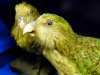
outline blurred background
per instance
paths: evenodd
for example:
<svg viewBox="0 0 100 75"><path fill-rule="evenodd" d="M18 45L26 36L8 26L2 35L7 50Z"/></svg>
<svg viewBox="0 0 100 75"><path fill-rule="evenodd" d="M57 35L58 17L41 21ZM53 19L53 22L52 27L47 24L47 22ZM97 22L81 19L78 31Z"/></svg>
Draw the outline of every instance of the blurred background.
<svg viewBox="0 0 100 75"><path fill-rule="evenodd" d="M26 2L31 4L37 8L39 10L40 14L48 12L50 13L54 13L59 15L63 17L70 23L72 27L75 32L81 35L95 37L100 38L100 1L98 0L0 0L0 75L19 75L16 73L11 71L9 64L12 61L17 57L15 56L14 55L12 51L11 53L11 50L15 50L16 46L15 42L11 36L10 32L11 30L12 25L14 24L15 12L15 5L23 1L27 1Z"/></svg>

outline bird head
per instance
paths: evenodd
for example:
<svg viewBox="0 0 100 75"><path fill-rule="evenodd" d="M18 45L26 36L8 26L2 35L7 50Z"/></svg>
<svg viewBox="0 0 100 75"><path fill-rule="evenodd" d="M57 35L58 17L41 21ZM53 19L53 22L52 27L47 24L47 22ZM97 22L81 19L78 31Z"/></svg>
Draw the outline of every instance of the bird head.
<svg viewBox="0 0 100 75"><path fill-rule="evenodd" d="M21 28L23 29L26 25L27 24L31 22L32 24L33 20L35 20L39 15L39 14L37 10L34 6L31 5L26 3L27 2L23 2L18 4L15 6L15 13L16 11L15 19L17 23L20 27Z"/></svg>
<svg viewBox="0 0 100 75"><path fill-rule="evenodd" d="M29 36L32 35L31 32L32 29L31 26L34 25L34 21L38 18L39 14L38 10L33 6L32 5L25 2L23 2L18 4L15 6L15 22L13 27L12 28L12 32L11 30L12 38L13 36L15 40L17 45L21 47L22 48L26 49L27 51L27 49L30 50L32 49L30 49L33 44L34 37ZM23 30L26 31L27 30L29 32L31 33L25 34L24 35ZM27 28L28 26L28 30Z"/></svg>
<svg viewBox="0 0 100 75"><path fill-rule="evenodd" d="M53 14L46 13L42 15L38 18L37 19L34 24L34 25L30 27L32 27L32 31L31 31L37 38L40 44L46 46L44 47L53 48L58 45L59 46L65 44L64 41L65 43L66 39L70 41L74 39L70 39L68 38L73 38L74 31L73 33L72 29L67 21L63 18L57 15ZM23 31L27 33L28 31L27 32L28 29L25 30L27 31Z"/></svg>

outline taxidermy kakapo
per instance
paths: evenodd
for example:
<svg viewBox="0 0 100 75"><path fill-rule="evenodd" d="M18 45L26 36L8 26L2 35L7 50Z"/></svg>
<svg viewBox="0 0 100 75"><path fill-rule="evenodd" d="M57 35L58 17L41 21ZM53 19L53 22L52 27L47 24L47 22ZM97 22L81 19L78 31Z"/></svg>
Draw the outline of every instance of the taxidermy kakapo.
<svg viewBox="0 0 100 75"><path fill-rule="evenodd" d="M79 35L73 31L69 23L63 18L55 14L45 13L38 18L37 18L33 26L32 27L32 31L27 30L30 28L23 29L23 33L24 35L28 33L32 32L32 35L38 39L34 39L36 40L37 44L40 44L43 50L42 53L51 63L56 69L57 70L59 75L100 75L100 39L95 38L91 37L88 37Z"/></svg>
<svg viewBox="0 0 100 75"><path fill-rule="evenodd" d="M32 52L37 51L37 48L36 48L38 44L36 46L34 40L35 38L31 31L32 31L32 26L34 25L34 21L35 21L38 16L39 18L39 13L36 8L29 4L25 2L23 2L18 4L15 6L15 22L13 27L12 28L11 33L16 42L19 47L27 51L27 52L34 53ZM40 75L38 74L43 75L50 75L48 74L52 72L52 68L51 70L52 67L48 67L47 64L43 65L45 63L41 61L42 57L43 56L38 56L34 57L36 58L35 62L31 62L34 64L31 66L36 68L32 68L32 69L31 71L29 67L29 71L26 66L23 67L19 69L23 72L22 73L30 72L29 73L29 75ZM16 60L14 63L16 67L16 68L20 68L18 66L19 66L22 64L23 65L24 63L23 62L20 64L21 61L19 59L18 62L17 66L16 65ZM25 31L26 29L29 33L24 34L23 31ZM30 67L28 64L27 66ZM33 58L32 60L34 60ZM26 70L28 71L25 71Z"/></svg>
<svg viewBox="0 0 100 75"><path fill-rule="evenodd" d="M33 24L35 19L39 16L39 13L36 8L29 4L25 2L23 2L18 4L15 6L15 22L13 27L12 28L12 32L11 30L12 35L16 41L18 46L21 46L19 47L23 48L27 50L32 50L29 48L32 48L33 39L32 41L33 37L31 38L32 37L28 34L23 35L23 29L26 28L27 25L29 29L30 32L31 28L29 25L32 25Z"/></svg>

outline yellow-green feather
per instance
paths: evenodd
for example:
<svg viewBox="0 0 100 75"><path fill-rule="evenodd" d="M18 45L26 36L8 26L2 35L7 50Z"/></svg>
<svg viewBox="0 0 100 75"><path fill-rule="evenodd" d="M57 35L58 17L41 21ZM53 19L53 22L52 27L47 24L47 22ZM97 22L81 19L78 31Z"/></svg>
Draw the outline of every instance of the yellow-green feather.
<svg viewBox="0 0 100 75"><path fill-rule="evenodd" d="M73 31L69 23L61 17L54 14L52 14L46 13L48 14L44 14L37 19L36 22L36 34L37 38L39 41L42 46L43 44L45 55L44 53L44 57L46 54L47 59L51 62L55 60L53 59L55 58L59 60L59 63L60 61L59 58L57 58L55 54L55 57L54 58L53 58L50 56L49 55L49 51L46 50L52 50L51 53L55 53L52 51L55 50L61 54L61 56L67 57L66 58L67 61L67 58L75 64L77 65L77 66L76 70L77 69L80 71L81 75L100 75L100 39L89 37L82 36L78 35L75 33ZM60 65L60 66L58 69L57 67L58 72L61 66L62 67L64 63L66 62L62 63L57 64L55 61L54 63L51 63L56 67ZM53 22L53 24L49 26L50 25L46 25L46 23L48 19L51 19ZM74 69L76 68L73 65ZM67 70L63 71L66 72L66 71ZM76 74L71 74L74 75ZM63 59L65 60L65 58ZM67 63L66 65L68 65ZM65 73L64 75L66 75ZM70 66L70 63L69 64ZM62 64L62 66L61 65Z"/></svg>
<svg viewBox="0 0 100 75"><path fill-rule="evenodd" d="M35 20L39 15L39 13L36 8L31 5L26 3L27 2L23 2L21 3L16 5L15 8L15 13L16 11L15 18L15 22L13 28L12 26L12 30L11 33L17 43L17 45L21 47L22 48L27 49L25 50L30 50L32 46L32 45L34 42L33 43L34 37L30 36L30 34L28 33L23 35L23 28L20 27L18 19L19 21L20 17L23 17L23 19L25 23L26 24L27 24Z"/></svg>

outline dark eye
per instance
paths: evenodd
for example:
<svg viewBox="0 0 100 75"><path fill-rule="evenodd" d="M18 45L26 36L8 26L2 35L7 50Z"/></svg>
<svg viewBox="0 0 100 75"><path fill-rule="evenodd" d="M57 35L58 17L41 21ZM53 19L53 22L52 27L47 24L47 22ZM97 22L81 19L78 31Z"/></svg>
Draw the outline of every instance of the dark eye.
<svg viewBox="0 0 100 75"><path fill-rule="evenodd" d="M18 21L20 21L24 20L24 17L23 16L19 16Z"/></svg>
<svg viewBox="0 0 100 75"><path fill-rule="evenodd" d="M52 25L53 23L53 21L49 19L48 19L47 23L48 25Z"/></svg>

